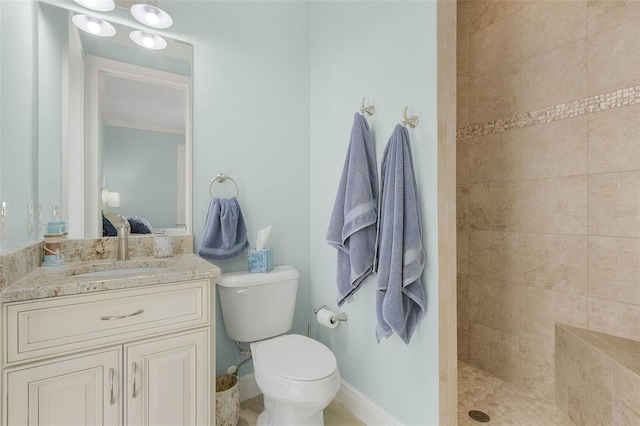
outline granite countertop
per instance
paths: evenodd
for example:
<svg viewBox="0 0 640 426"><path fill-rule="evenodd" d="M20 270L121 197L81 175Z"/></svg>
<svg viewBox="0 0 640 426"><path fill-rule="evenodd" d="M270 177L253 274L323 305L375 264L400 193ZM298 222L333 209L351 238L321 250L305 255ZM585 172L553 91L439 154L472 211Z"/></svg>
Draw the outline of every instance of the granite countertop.
<svg viewBox="0 0 640 426"><path fill-rule="evenodd" d="M11 302L87 293L108 290L131 288L191 280L216 278L221 272L218 267L192 253L188 253L165 258L143 257L132 258L126 261L108 260L103 260L72 262L63 266L47 267L39 267L0 292L0 302ZM78 276L82 273L97 273L104 274L99 276ZM117 269L136 268L125 274Z"/></svg>

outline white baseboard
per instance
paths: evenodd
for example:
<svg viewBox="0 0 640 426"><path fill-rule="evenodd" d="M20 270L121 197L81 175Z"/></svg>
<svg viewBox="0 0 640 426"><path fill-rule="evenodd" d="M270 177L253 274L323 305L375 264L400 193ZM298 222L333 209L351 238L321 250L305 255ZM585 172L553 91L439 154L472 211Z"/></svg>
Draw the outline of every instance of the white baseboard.
<svg viewBox="0 0 640 426"><path fill-rule="evenodd" d="M397 426L401 426L402 423L389 414L359 391L353 386L342 380L341 386L336 396L335 400L343 405L356 417L365 424L369 426L386 426L390 425ZM240 400L243 401L257 396L261 394L259 389L255 380L254 374L250 374L240 377L239 386Z"/></svg>
<svg viewBox="0 0 640 426"><path fill-rule="evenodd" d="M260 390L255 380L254 374L252 373L240 377L239 382L239 386L240 402L257 396L261 394Z"/></svg>

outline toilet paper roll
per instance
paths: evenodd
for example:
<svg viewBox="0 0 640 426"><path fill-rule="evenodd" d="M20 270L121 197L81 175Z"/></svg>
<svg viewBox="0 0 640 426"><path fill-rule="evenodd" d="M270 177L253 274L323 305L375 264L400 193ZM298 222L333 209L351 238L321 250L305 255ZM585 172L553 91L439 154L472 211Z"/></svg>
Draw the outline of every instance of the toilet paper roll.
<svg viewBox="0 0 640 426"><path fill-rule="evenodd" d="M332 321L332 318L338 317L336 313L326 308L321 308L318 312L316 316L319 324L329 328L335 328L339 325L337 320Z"/></svg>

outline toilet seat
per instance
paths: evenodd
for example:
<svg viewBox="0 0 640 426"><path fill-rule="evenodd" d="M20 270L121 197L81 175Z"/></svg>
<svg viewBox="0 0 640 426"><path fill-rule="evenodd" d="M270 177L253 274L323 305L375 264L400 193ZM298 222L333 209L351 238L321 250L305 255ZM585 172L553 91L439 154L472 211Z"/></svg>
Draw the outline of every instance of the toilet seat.
<svg viewBox="0 0 640 426"><path fill-rule="evenodd" d="M334 355L326 346L319 342L301 335L292 334L279 336L271 339L252 343L251 347L254 363L258 363L264 371L281 378L298 381L317 381L331 376L337 369L337 363Z"/></svg>

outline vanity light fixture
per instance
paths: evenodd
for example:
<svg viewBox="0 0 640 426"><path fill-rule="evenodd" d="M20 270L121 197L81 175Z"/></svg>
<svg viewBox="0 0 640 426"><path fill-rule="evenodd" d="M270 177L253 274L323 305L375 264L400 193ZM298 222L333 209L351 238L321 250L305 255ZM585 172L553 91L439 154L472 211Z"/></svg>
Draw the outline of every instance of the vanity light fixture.
<svg viewBox="0 0 640 426"><path fill-rule="evenodd" d="M136 30L130 32L130 39L140 46L150 49L155 50L159 50L163 49L167 46L167 42L161 37L157 35L145 32L145 31Z"/></svg>
<svg viewBox="0 0 640 426"><path fill-rule="evenodd" d="M96 11L105 12L109 12L115 8L115 4L114 0L75 0L73 1L83 6Z"/></svg>
<svg viewBox="0 0 640 426"><path fill-rule="evenodd" d="M173 23L171 16L166 12L159 8L148 4L139 3L131 6L130 10L133 17L140 22L150 27L162 29L170 27Z"/></svg>
<svg viewBox="0 0 640 426"><path fill-rule="evenodd" d="M72 19L73 22L77 27L86 32L97 36L106 37L110 37L115 35L116 31L115 27L106 21L102 19L89 16L87 15L79 14L73 16Z"/></svg>

